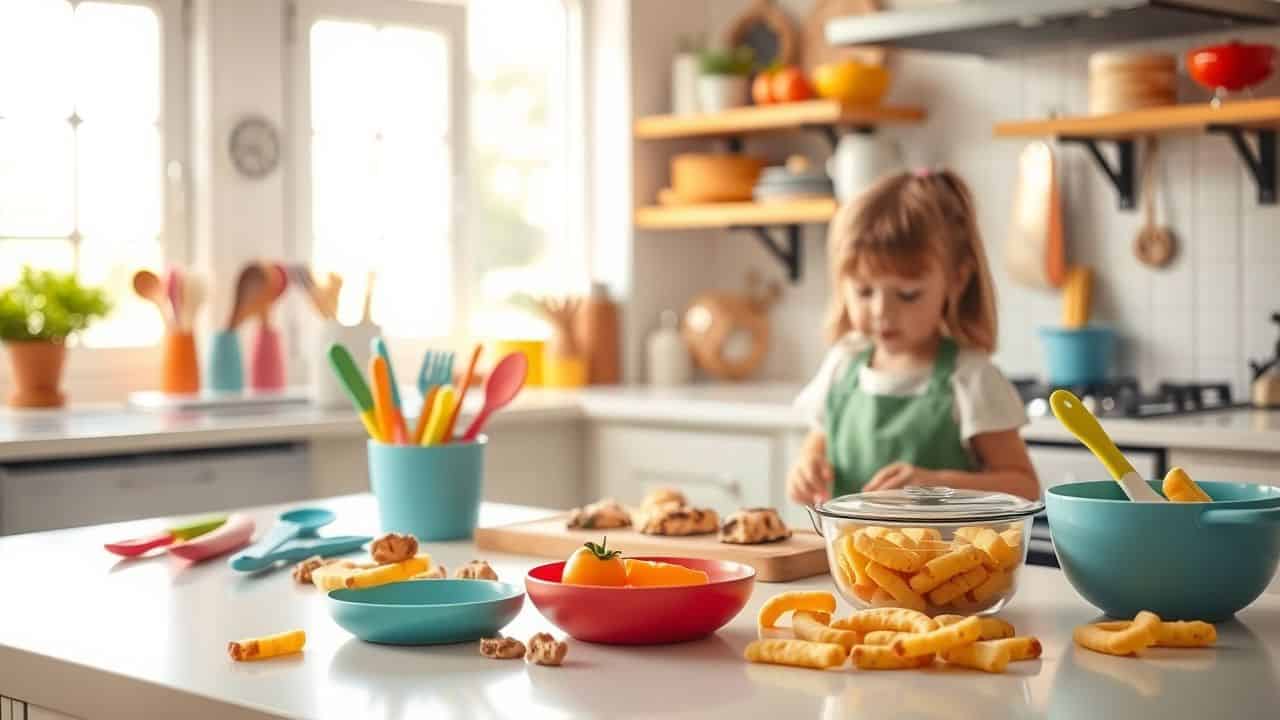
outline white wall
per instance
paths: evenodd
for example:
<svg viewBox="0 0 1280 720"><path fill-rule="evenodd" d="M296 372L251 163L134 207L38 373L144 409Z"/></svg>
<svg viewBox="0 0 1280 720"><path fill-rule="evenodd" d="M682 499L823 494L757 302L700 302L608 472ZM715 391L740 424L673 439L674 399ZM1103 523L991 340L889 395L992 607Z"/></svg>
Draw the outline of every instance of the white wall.
<svg viewBox="0 0 1280 720"><path fill-rule="evenodd" d="M1114 193L1081 148L1060 147L1070 260L1091 264L1099 273L1095 321L1113 324L1123 337L1118 369L1150 383L1158 378L1228 380L1243 394L1248 378L1247 359L1267 355L1276 338L1268 313L1280 309L1280 238L1270 231L1280 219L1280 208L1257 206L1255 190L1224 137L1190 136L1164 142L1161 176L1163 215L1181 239L1181 253L1171 268L1155 271L1138 264L1130 250L1139 214L1118 212ZM963 174L973 187L1000 294L1001 346L996 358L1009 375L1041 375L1042 361L1035 328L1056 323L1060 313L1058 296L1010 284L1000 261L1010 213L1017 156L1024 142L993 140L992 125L1001 120L1047 116L1050 110L1081 114L1087 109L1087 48L1070 48L1059 52L1000 61L900 53L892 61L895 79L889 102L921 104L931 112L926 126L892 132L904 141L911 164L946 164ZM782 269L751 238L710 232L636 235L637 333L657 322L647 317L660 304L682 307L698 288L740 288L747 269L754 266L782 279ZM761 378L800 381L813 371L825 350L819 329L826 296L824 227L806 228L804 280L788 289L773 313L774 343ZM660 2L668 14L665 22L636 23L633 56L637 77L636 114L665 111L674 3ZM638 205L650 203L665 178L665 161L673 145L638 145L635 178ZM828 151L817 137L795 137L784 140L750 141L746 147L779 162L791 150L822 157ZM706 0L706 29L717 39L747 3L739 0ZM1153 44L1178 53L1219 38L1200 36ZM800 22L812 3L808 0L782 0L778 3ZM1241 34L1267 42L1280 42L1280 31ZM1204 93L1188 82L1183 95L1185 102L1204 97ZM697 19L700 9L679 2L681 18ZM661 17L663 10L644 2L645 12ZM664 285L665 292L640 290L652 283ZM692 263L699 265L694 277L685 277ZM1259 91L1272 95L1280 84Z"/></svg>

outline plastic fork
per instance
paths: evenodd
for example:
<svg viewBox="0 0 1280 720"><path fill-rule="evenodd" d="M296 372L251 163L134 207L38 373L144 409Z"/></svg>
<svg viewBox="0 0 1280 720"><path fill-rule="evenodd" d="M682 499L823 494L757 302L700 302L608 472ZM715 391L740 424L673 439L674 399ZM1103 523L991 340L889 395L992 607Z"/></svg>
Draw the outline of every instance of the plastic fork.
<svg viewBox="0 0 1280 720"><path fill-rule="evenodd" d="M434 400L439 388L452 382L455 354L450 351L428 351L424 357L418 376L417 385L423 400L422 405L413 434L410 439L410 444L420 444L428 422Z"/></svg>

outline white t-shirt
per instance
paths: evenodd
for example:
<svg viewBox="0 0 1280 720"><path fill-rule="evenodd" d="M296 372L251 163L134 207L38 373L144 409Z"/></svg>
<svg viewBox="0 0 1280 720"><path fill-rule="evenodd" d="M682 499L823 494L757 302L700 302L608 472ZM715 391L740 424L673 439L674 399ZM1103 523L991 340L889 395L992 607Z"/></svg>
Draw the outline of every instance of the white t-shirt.
<svg viewBox="0 0 1280 720"><path fill-rule="evenodd" d="M961 348L957 354L951 385L954 395L953 410L964 446L968 448L972 437L979 434L1017 429L1028 423L1025 407L1016 390L984 352ZM828 393L834 384L844 379L849 368L859 355L871 345L869 339L851 333L838 341L828 352L816 375L800 393L795 402L816 430L825 431ZM876 395L905 396L922 395L927 389L932 373L932 366L908 374L890 373L864 365L860 370L858 385L861 391Z"/></svg>

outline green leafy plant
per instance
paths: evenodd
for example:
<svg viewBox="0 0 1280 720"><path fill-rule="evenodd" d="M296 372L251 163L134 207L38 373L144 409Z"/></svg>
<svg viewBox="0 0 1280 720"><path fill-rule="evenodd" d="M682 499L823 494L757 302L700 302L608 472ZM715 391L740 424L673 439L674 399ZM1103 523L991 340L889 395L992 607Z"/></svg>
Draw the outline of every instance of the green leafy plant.
<svg viewBox="0 0 1280 720"><path fill-rule="evenodd" d="M57 341L86 328L91 322L108 314L112 306L104 290L83 286L73 273L35 270L28 266L23 269L21 277L15 285L0 292L0 340L11 341L39 340L44 341Z"/></svg>
<svg viewBox="0 0 1280 720"><path fill-rule="evenodd" d="M754 52L750 47L741 46L731 50L715 49L704 50L699 54L700 70L703 75L747 76L751 74L754 64Z"/></svg>

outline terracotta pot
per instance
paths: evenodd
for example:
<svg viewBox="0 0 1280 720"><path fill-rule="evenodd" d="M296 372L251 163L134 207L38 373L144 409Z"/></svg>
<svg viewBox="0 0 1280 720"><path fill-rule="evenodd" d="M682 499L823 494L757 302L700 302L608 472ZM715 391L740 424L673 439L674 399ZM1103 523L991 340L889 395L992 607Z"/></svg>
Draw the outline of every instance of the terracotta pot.
<svg viewBox="0 0 1280 720"><path fill-rule="evenodd" d="M59 389L66 353L65 343L60 342L38 341L5 341L13 376L14 390L7 400L10 406L24 408L59 407L65 403L65 398Z"/></svg>

